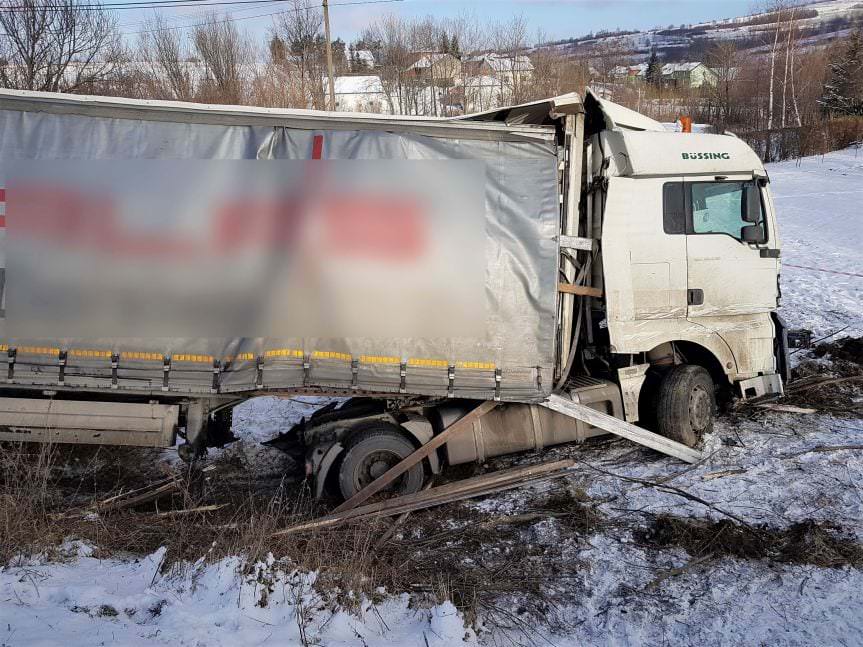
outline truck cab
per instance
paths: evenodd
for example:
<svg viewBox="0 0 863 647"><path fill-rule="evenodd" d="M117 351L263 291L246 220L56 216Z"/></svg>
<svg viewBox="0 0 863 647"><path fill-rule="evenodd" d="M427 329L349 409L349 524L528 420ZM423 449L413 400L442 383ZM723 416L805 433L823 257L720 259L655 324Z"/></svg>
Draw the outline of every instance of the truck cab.
<svg viewBox="0 0 863 647"><path fill-rule="evenodd" d="M626 355L647 353L655 359L672 353L671 344L710 354L713 379L724 379L735 386L742 397L781 391L780 367L773 349L778 327L773 315L779 304L780 241L766 172L759 158L745 142L731 135L673 133L639 114L633 119L627 109L597 101L602 107L605 128L591 136L588 146L591 183L601 185L601 269L595 278L602 283L611 352Z"/></svg>
<svg viewBox="0 0 863 647"><path fill-rule="evenodd" d="M767 174L760 159L746 143L732 135L669 132L662 124L588 92L585 98L586 207L600 251L594 264L592 284L602 290L604 302L591 305L594 316L607 331L608 355L626 365L618 369L628 421L651 420L663 432L691 445L694 434L662 427L662 413L656 413L662 381L675 366L695 365L708 374L719 398L733 390L743 398L783 392L781 374L787 366L782 343L783 325L776 313L779 303L780 242ZM694 369L677 369L680 374L689 371L691 388ZM677 392L686 391L686 385L676 384Z"/></svg>

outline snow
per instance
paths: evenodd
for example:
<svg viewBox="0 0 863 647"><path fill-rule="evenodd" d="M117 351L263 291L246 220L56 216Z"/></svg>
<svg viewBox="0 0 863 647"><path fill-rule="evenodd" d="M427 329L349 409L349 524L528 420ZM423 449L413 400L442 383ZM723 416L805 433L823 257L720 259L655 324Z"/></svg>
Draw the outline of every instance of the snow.
<svg viewBox="0 0 863 647"><path fill-rule="evenodd" d="M749 524L781 529L806 519L838 524L844 535L863 543L863 451L812 452L816 446L863 446L863 422L858 418L766 412L762 415L721 417L704 447L707 458L693 468L619 440L608 446L564 446L516 459L522 463L572 456L579 462L565 480L537 484L468 504L479 514L519 514L561 487L583 491L601 515L621 523L588 536L573 535L551 517L523 529L525 543L557 547L568 562L580 564L542 623L530 618L509 627L488 626L482 614L471 627L451 601L425 607L406 593L394 590L344 606L345 597L320 588L316 573L297 572L287 554L249 565L240 557L181 564L162 575L164 548L149 555L118 555L101 560L93 546L69 539L60 549L65 557L19 559L0 571L0 644L87 646L96 644L217 646L226 645L295 645L438 646L467 644L640 645L646 644L789 645L863 645L863 571L730 558L699 562L681 549L649 549L638 544L631 531L661 513L715 521L732 516ZM821 336L847 325L846 334L863 335L863 279L860 258L863 151L850 149L821 156L768 165L782 239L783 315L792 326L807 326ZM254 477L283 474L282 453L259 444L307 416L327 400L311 397L288 400L267 396L250 401L235 410L235 427L242 437L238 444L213 453L242 452ZM520 599L513 595L499 602L517 618ZM651 481L667 479L662 489L618 477ZM683 497L676 487L701 500ZM449 528L460 522L441 520Z"/></svg>
<svg viewBox="0 0 863 647"><path fill-rule="evenodd" d="M349 612L316 593L314 573L300 573L273 559L247 567L240 558L225 559L213 564L190 564L165 577L158 575L165 549L141 558L99 560L85 555L66 563L48 563L13 566L0 572L0 603L3 609L0 642L4 645L122 645L128 647L142 645L230 646L239 645L302 645L304 638L309 644L387 646L445 647L472 638L472 632L465 629L463 618L450 601L427 609L410 607L408 595L392 596L377 604L361 599L358 611Z"/></svg>
<svg viewBox="0 0 863 647"><path fill-rule="evenodd" d="M782 245L781 282L783 297L782 315L792 327L803 327L811 329L821 336L847 326L846 335L863 336L863 265L860 248L863 237L863 220L861 206L863 199L863 148L850 148L829 154L767 165L778 218Z"/></svg>
<svg viewBox="0 0 863 647"><path fill-rule="evenodd" d="M383 93L383 87L380 77L373 75L362 75L358 76L338 76L334 78L334 86L336 95L349 94L364 94L368 93L375 94L379 94Z"/></svg>
<svg viewBox="0 0 863 647"><path fill-rule="evenodd" d="M841 569L818 569L810 567L778 567L759 562L750 563L734 559L723 560L709 569L694 567L653 590L650 584L659 570L679 568L691 560L685 554L666 551L649 554L628 540L598 535L590 538L590 546L578 556L589 559L592 568L580 584L586 592L577 605L566 610L567 622L576 627L565 636L554 636L550 642L559 647L573 647L585 645L647 645L670 644L693 645L859 645L863 640L858 589L863 583L863 572ZM647 595L636 595L644 589Z"/></svg>

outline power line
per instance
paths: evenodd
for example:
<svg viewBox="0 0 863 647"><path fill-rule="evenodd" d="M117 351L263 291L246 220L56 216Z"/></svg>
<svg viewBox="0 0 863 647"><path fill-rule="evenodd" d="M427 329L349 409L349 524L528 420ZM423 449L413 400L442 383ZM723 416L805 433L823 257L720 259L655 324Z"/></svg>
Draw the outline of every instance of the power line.
<svg viewBox="0 0 863 647"><path fill-rule="evenodd" d="M258 4L263 4L292 1L290 0L220 0L216 1L206 0L141 0L125 3L85 4L72 5L74 10L95 11L112 10L141 10L153 8L198 7L225 5ZM0 9L0 12L25 12L31 9L23 7L14 7L7 9ZM318 8L313 6L307 9Z"/></svg>
<svg viewBox="0 0 863 647"><path fill-rule="evenodd" d="M203 10L195 12L167 15L164 12L160 13L155 13L159 10L154 9L154 15L159 15L166 22L175 24L190 20L199 20L203 19L208 15L207 11ZM124 31L130 28L140 27L148 24L151 19L146 18L141 20L133 20L118 24L119 28ZM232 10L226 12L226 17L232 17L238 14L259 9L256 5L240 9Z"/></svg>
<svg viewBox="0 0 863 647"><path fill-rule="evenodd" d="M140 10L165 8L205 7L216 6L254 4L258 5L287 2L291 0L146 0L133 0L132 2L120 3L108 3L72 4L71 7L75 10L87 11L126 10ZM399 2L404 0L356 0L344 2L331 3L330 6L366 5ZM26 13L31 11L35 8L21 5L0 8L0 13ZM293 8L280 13L316 10L322 5L309 5L301 8Z"/></svg>
<svg viewBox="0 0 863 647"><path fill-rule="evenodd" d="M127 35L136 35L178 30L187 29L215 24L221 24L274 16L298 12L304 10L313 10L319 8L316 6L310 6L305 8L296 8L236 18L229 18L213 21L212 20L199 23L184 25L171 26L147 30L128 32ZM334 3L330 3L329 7L336 6L365 5L391 3L405 1L403 0L358 0L353 1Z"/></svg>

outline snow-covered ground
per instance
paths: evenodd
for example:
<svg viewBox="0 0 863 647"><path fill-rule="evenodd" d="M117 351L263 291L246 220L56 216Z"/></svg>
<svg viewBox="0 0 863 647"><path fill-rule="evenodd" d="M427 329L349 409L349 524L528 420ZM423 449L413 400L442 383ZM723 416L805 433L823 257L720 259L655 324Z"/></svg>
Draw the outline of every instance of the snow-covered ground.
<svg viewBox="0 0 863 647"><path fill-rule="evenodd" d="M863 334L863 222L863 148L851 148L839 152L768 165L775 204L778 213L782 248L782 282L783 302L782 313L792 327L806 327L825 335L845 326L850 327L843 333L854 337Z"/></svg>
<svg viewBox="0 0 863 647"><path fill-rule="evenodd" d="M30 559L0 570L0 645L290 645L423 646L468 644L607 645L679 644L758 645L863 645L863 570L725 557L703 561L679 548L646 547L634 534L658 514L717 521L732 516L739 522L781 530L805 520L831 522L846 539L863 542L863 420L820 412L812 414L766 413L723 417L706 443L707 460L692 468L621 441L598 447L559 447L541 456L520 456L521 463L568 455L580 461L570 476L468 504L473 511L489 517L518 513L560 488L578 489L604 519L616 522L585 535L572 533L556 518L544 519L523 530L522 540L540 553L553 551L569 564L581 564L563 590L549 591L552 621L520 620L520 596L511 594L500 602L514 619L509 628L470 623L450 602L426 606L395 590L346 606L315 585L316 574L292 571L289 555L250 566L237 557L214 562L204 559L166 574L159 569L164 553L98 559L87 544L67 544L65 560ZM844 334L863 335L863 261L863 151L850 150L769 167L782 235L784 314L792 326L807 326L822 336L848 325ZM258 475L279 474L281 454L257 444L318 407L321 400L305 398L292 403L265 397L243 406L235 415L244 440L223 452L240 453ZM847 450L811 451L823 446L849 446ZM620 476L666 485L649 486Z"/></svg>

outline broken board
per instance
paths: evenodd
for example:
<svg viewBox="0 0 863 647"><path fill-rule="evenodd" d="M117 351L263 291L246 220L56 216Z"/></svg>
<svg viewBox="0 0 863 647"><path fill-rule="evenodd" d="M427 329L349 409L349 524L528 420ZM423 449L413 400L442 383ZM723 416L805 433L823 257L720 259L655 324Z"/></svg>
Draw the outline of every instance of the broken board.
<svg viewBox="0 0 863 647"><path fill-rule="evenodd" d="M540 404L549 409L587 423L598 428L654 450L690 463L696 463L702 459L702 455L699 451L655 433L646 430L556 394L552 394Z"/></svg>

